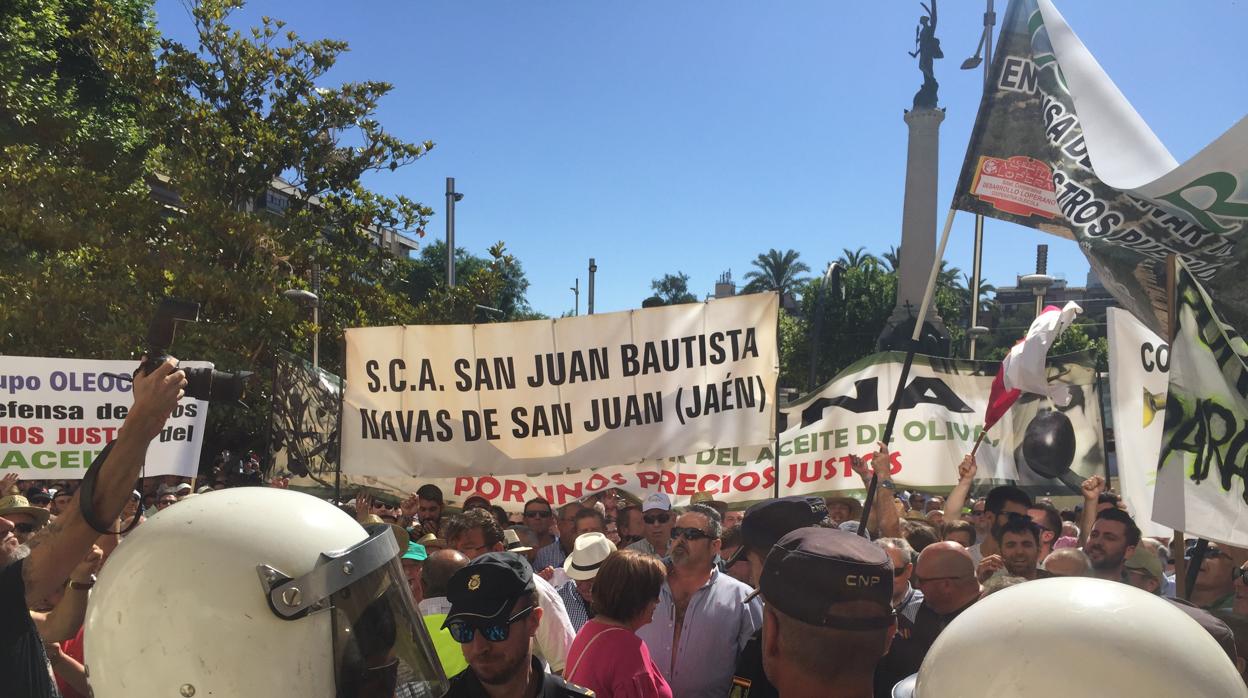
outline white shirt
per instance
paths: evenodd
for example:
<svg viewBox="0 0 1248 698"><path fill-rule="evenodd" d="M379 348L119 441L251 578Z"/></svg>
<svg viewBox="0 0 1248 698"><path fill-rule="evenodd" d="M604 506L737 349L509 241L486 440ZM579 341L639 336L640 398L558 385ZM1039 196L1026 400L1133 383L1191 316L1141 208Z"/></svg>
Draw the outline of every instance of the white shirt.
<svg viewBox="0 0 1248 698"><path fill-rule="evenodd" d="M569 648L576 636L564 603L555 588L538 575L534 574L533 578L539 597L539 606L544 612L536 634L537 653L549 664L551 673L563 672Z"/></svg>

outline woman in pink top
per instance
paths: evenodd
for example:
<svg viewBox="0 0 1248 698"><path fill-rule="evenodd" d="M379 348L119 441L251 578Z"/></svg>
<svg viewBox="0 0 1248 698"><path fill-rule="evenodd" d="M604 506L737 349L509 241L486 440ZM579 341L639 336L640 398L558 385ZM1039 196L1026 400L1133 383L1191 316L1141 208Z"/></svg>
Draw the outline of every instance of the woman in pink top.
<svg viewBox="0 0 1248 698"><path fill-rule="evenodd" d="M672 698L671 689L652 660L645 644L635 633L637 629L649 623L658 601L666 570L658 558L629 550L618 550L604 560L594 581L592 603L597 615L584 625L573 641L567 658L565 676L568 681L593 690L596 695L606 698Z"/></svg>

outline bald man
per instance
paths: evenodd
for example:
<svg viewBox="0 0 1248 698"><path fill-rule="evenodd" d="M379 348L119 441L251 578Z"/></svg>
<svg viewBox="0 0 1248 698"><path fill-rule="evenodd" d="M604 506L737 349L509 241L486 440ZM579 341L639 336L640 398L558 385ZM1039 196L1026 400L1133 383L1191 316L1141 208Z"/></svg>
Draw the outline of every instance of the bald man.
<svg viewBox="0 0 1248 698"><path fill-rule="evenodd" d="M981 589L976 579L976 565L967 549L955 542L945 541L928 545L922 551L915 565L912 581L925 595L913 622L900 617L897 635L889 652L878 665L875 676L875 694L887 696L897 682L918 671L928 650L939 635L949 623L979 598Z"/></svg>
<svg viewBox="0 0 1248 698"><path fill-rule="evenodd" d="M1043 569L1052 576L1073 577L1092 577L1092 563L1084 552L1076 548L1063 548L1051 552L1043 561Z"/></svg>

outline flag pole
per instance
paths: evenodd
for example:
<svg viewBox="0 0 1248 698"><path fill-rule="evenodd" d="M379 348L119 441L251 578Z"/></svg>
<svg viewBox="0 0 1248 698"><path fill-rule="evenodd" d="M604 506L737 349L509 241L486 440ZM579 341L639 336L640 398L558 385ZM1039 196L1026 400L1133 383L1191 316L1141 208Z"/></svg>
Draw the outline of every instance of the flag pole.
<svg viewBox="0 0 1248 698"><path fill-rule="evenodd" d="M932 304L939 271L954 220L956 209L951 207L948 212L932 264L923 299L916 318L899 379L889 411L889 415L880 440L885 450L890 442L903 392L906 386L926 318L928 309ZM867 522L878 486L879 474L874 469L869 483L858 529L859 535L868 537Z"/></svg>
<svg viewBox="0 0 1248 698"><path fill-rule="evenodd" d="M1173 347L1178 325L1177 320L1177 256L1173 252L1166 257L1166 279L1167 319L1166 326L1167 342ZM1185 547L1184 533L1180 530L1175 530L1171 542L1171 555L1174 560L1176 592L1177 596L1185 600L1191 597L1187 578L1186 561L1184 557Z"/></svg>

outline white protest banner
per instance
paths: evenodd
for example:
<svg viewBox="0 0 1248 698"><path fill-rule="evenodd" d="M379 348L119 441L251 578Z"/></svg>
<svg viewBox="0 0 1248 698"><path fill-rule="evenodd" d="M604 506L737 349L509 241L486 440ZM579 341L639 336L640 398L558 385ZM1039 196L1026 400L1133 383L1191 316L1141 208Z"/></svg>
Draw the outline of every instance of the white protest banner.
<svg viewBox="0 0 1248 698"><path fill-rule="evenodd" d="M1164 428L1170 352L1168 345L1127 311L1119 308L1109 308L1108 317L1109 375L1119 487L1128 507L1145 536L1170 537L1171 529L1151 521L1156 472Z"/></svg>
<svg viewBox="0 0 1248 698"><path fill-rule="evenodd" d="M1248 454L1248 352L1241 337L1219 319L1208 296L1181 264L1177 287L1177 310L1178 323L1172 345L1165 425L1154 497L1153 520L1194 537L1199 537L1234 546L1248 546L1248 490L1245 486Z"/></svg>
<svg viewBox="0 0 1248 698"><path fill-rule="evenodd" d="M116 379L114 374L130 375L138 365L136 361L100 360L0 356L0 473L19 472L23 479L79 479L102 448L115 437L133 401L130 382ZM184 397L147 453L146 474L192 477L197 473L208 404L202 401ZM181 366L211 368L211 363L183 362Z"/></svg>
<svg viewBox="0 0 1248 698"><path fill-rule="evenodd" d="M1048 358L1049 384L1069 387L1071 403L1061 408L1044 396L1025 394L988 433L977 454L977 484L1013 484L1035 494L1071 494L1085 478L1104 469L1104 453L1093 362L1087 353ZM883 431L904 360L904 353L883 353L862 359L812 395L783 410L789 424L781 439L782 495L862 488L860 479L849 468L849 455L865 456L873 450ZM892 477L898 485L929 489L954 487L958 465L978 437L998 363L916 356L901 402L890 448L892 457Z"/></svg>
<svg viewBox="0 0 1248 698"><path fill-rule="evenodd" d="M687 503L694 494L704 492L721 502L746 503L772 498L775 484L773 445L711 448L688 456L568 472L514 476L468 471L452 478L352 477L351 482L407 493L428 482L439 486L454 503L478 494L506 508L517 509L529 498L542 496L557 506L613 487L643 497L652 492L665 492L677 505ZM1016 484L1036 494L1070 494L1082 479L1104 468L1096 387L1090 354L1076 354L1049 358L1050 378L1071 388L1072 402L1061 410L1040 396L1026 396L991 430L978 455L980 484ZM884 353L865 358L844 371L817 392L782 410L791 427L780 435L780 496L862 491L862 481L852 472L850 455L869 457L883 428L904 357L903 353ZM956 467L978 435L982 416L999 363L946 360L917 356L891 445L892 477L901 486L941 489L955 485ZM1036 445L1036 436L1054 432L1054 423L1066 429L1058 450Z"/></svg>
<svg viewBox="0 0 1248 698"><path fill-rule="evenodd" d="M382 477L538 473L610 464L626 464L732 445L765 443L773 439L778 357L776 353L777 295L755 294L719 300L589 316L500 324L363 328L346 330L347 385L343 417L343 472Z"/></svg>

